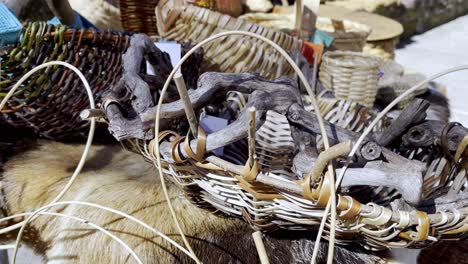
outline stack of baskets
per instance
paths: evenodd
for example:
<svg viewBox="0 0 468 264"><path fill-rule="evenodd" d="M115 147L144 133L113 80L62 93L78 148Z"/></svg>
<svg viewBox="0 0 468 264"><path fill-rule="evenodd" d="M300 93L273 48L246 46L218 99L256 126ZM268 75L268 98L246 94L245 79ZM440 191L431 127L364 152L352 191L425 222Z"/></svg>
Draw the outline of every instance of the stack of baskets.
<svg viewBox="0 0 468 264"><path fill-rule="evenodd" d="M0 99L7 93L24 74L36 66L49 61L65 61L75 66L83 73L90 84L96 101L98 101L103 92L117 82L122 72L122 56L129 44L129 37L109 32L100 32L80 30L68 30L63 26L55 27L42 22L28 24L23 31L22 39L10 53L1 56L1 66ZM15 127L32 129L42 137L53 139L77 138L85 135L89 122L82 121L79 115L81 111L89 107L89 102L84 86L78 76L66 67L52 66L35 74L20 87L1 112L2 119Z"/></svg>
<svg viewBox="0 0 468 264"><path fill-rule="evenodd" d="M366 43L367 38L371 33L371 29L367 26L363 24L347 20L340 20L323 17L319 17L317 20L316 28L320 30L324 31L331 35L334 39L330 47L330 50L345 50L358 52L362 51Z"/></svg>

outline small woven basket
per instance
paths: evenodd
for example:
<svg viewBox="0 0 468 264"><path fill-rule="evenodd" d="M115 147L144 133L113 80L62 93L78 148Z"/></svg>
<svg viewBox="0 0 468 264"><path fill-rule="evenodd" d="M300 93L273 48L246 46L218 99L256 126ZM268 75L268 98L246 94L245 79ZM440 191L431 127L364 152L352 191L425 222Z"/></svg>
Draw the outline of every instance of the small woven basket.
<svg viewBox="0 0 468 264"><path fill-rule="evenodd" d="M334 39L330 47L330 50L344 50L360 52L363 51L364 45L365 47L367 37L371 34L371 28L363 24L351 21L345 20L338 20L324 17L320 17L317 19L316 28L326 32L331 35Z"/></svg>
<svg viewBox="0 0 468 264"><path fill-rule="evenodd" d="M36 66L49 61L65 61L77 67L85 76L93 90L94 98L98 103L103 92L119 80L122 73L122 56L129 44L129 37L106 32L99 33L94 31L74 30L68 30L63 26L54 27L43 22L29 23L24 30L22 41L16 45L12 51L0 57L2 63L0 89L0 99L2 99L21 77ZM84 137L89 123L80 119L80 112L89 107L89 102L84 86L78 76L66 67L52 66L31 76L16 92L1 112L1 121L6 122L17 128L25 128L32 129L40 136L51 139L67 139Z"/></svg>
<svg viewBox="0 0 468 264"><path fill-rule="evenodd" d="M335 51L333 52L327 52L323 57L322 62L320 67L319 78L326 89L333 91L337 99L346 100L351 100L357 102L366 107L372 107L376 97L378 87L379 67L382 61L376 57L360 53L345 51Z"/></svg>

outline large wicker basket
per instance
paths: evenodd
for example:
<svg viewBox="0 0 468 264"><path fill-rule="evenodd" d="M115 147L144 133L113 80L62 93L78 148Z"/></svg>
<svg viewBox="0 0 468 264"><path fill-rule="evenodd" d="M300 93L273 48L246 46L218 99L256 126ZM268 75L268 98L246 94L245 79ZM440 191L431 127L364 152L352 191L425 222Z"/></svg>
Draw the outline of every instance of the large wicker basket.
<svg viewBox="0 0 468 264"><path fill-rule="evenodd" d="M43 22L38 23L29 23L24 30L22 41L16 45L12 51L1 57L2 64L1 71L2 80L0 84L0 100L24 74L36 66L48 61L58 60L67 62L77 67L82 71L92 87L95 100L99 101L101 94L118 80L122 72L121 57L129 44L129 38L121 34L116 34L109 32L101 32L78 30L68 30L63 26L54 27ZM8 102L5 108L1 111L2 119L15 127L32 129L42 137L53 139L75 138L85 136L88 125L88 121L82 121L79 115L82 110L89 107L88 99L83 85L78 76L66 68L53 66L35 74L24 84L20 88Z"/></svg>
<svg viewBox="0 0 468 264"><path fill-rule="evenodd" d="M381 61L379 58L354 52L338 51L333 52L328 52L323 56L322 63L320 67L319 78L325 88L334 92L336 98L346 100L351 100L368 107L372 106L375 100L377 94L379 73L379 68Z"/></svg>
<svg viewBox="0 0 468 264"><path fill-rule="evenodd" d="M394 121L389 115L378 113L378 108L367 108L358 101L344 100L319 96L319 105L310 106L307 102L313 102L309 94L284 94L294 91L294 86L280 89L284 98L306 98L299 104L295 103L278 110L271 110L261 104L256 108L251 107L255 89L261 90L279 83L285 84L286 78L269 81L252 74L234 74L229 76L241 77L228 80L228 74L210 72L201 76L196 90L191 95L198 94L203 85L229 88L233 93L224 92L218 94L215 100L225 108L224 102L235 104L232 121L228 126L212 133L204 133L202 115L212 104L207 102L194 106L189 103L183 103L184 99L173 102L187 110L191 107L196 120L200 119L197 137L188 131L188 125L177 126L172 123L154 136L135 138L120 138L126 147L141 154L156 165L161 174L176 183L194 203L201 207L236 217L241 217L257 230L271 231L276 229L317 230L329 199L333 199L330 190L334 185L331 170L335 172L350 162L355 170L355 178L366 180L371 176L383 176L371 184L358 182L342 186L336 195L338 216L336 224L327 216L323 237L328 238L331 233L332 226L336 227L336 241L343 244L359 243L368 248L381 249L392 247L410 247L417 248L430 245L441 239L463 239L466 228L467 205L461 205L449 208L443 199L460 198L466 190L466 171L468 136L450 150L436 143L420 148L410 148L398 153L390 150L398 141L383 148L372 158L345 160L351 149L350 140L336 144L321 152L320 140L325 141L317 132L303 144L294 140L294 129L306 126L307 131L314 131L315 120L310 116L317 113L318 108L324 115L324 119L337 126L328 125L329 134L357 136L367 144L375 143L371 138L388 133ZM362 70L378 74L379 59L368 61L365 55L349 52L330 52L331 55L350 56L354 61L361 59L360 63L353 62L350 72ZM237 89L253 78L258 78L266 84L249 84L253 91L243 94ZM375 121L376 115L385 117L376 122L376 134L365 136L360 133ZM316 147L318 156L310 156L300 163L295 163L303 155L309 155L301 148L310 146ZM274 98L260 101L273 104L279 100L270 91L266 94ZM383 174L375 167L386 167L392 174ZM214 153L223 142L223 154ZM446 142L447 133L443 132L439 139ZM301 116L308 116L309 123L301 122ZM215 137L219 145L208 147ZM403 203L396 208L390 206L390 202ZM160 117L168 118L167 112L160 112ZM347 63L337 62L335 66L344 67ZM383 182L390 178L396 181L391 184ZM375 88L377 76L367 74L371 75ZM336 170L331 166L327 168L327 162L336 165ZM313 168L300 169L305 163ZM401 186L410 189L405 195ZM337 154L329 153L346 147ZM368 63L374 64L375 68L369 69ZM119 105L133 103L124 100ZM412 169L419 171L413 175ZM419 206L429 206L423 210ZM408 132L403 137L412 135ZM361 147L360 154L365 153ZM434 202L439 204L434 208Z"/></svg>

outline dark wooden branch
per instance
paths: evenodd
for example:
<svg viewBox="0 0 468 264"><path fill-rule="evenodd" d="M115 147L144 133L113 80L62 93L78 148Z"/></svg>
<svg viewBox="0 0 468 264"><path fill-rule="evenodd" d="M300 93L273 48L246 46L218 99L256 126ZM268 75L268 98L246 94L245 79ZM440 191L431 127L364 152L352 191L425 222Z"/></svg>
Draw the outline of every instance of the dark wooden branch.
<svg viewBox="0 0 468 264"><path fill-rule="evenodd" d="M419 123L423 121L426 116L425 110L429 107L429 103L422 99L415 99L409 106L405 108L399 116L384 132L372 133L368 136L368 140L374 139L379 146L387 146L395 139L401 136L411 124ZM291 105L287 114L288 120L294 124L314 134L321 134L316 115L307 111L302 107L298 105ZM328 137L332 144L334 144L348 140L356 141L360 134L340 127L324 120L326 130Z"/></svg>
<svg viewBox="0 0 468 264"><path fill-rule="evenodd" d="M301 103L301 98L298 89L292 81L288 78L283 77L274 81L270 81L262 78L256 74L248 74L204 73L199 80L198 89L189 91L189 97L194 109L197 110L210 102L218 93L225 93L230 90L234 90L248 94L252 94L252 99L250 106L254 106L260 111L273 110L285 114L289 106L294 103ZM184 105L182 100L179 100L161 105L161 128L168 127L168 122L178 117L183 117L185 114ZM108 128L118 140L122 139L116 135L139 135L138 138L142 135L149 135L146 131L136 132L134 127L127 127L128 123L119 118L118 120L109 120L115 122ZM134 119L139 119L139 128L147 127L154 123L156 112L156 107L152 107L143 112L137 112L138 116ZM232 138L237 140L243 137L242 130L236 130ZM242 114L233 124L244 122ZM213 144L218 146L219 142ZM207 147L212 143L208 142ZM253 95L257 92L255 98ZM225 131L219 134L223 135ZM107 100L103 100L104 104ZM219 141L219 138L214 139ZM226 130L230 133L232 131Z"/></svg>
<svg viewBox="0 0 468 264"><path fill-rule="evenodd" d="M217 93L224 93L230 90L234 90L244 93L249 94L256 90L268 92L274 92L278 90L289 90L289 93L293 98L295 102L300 102L300 94L297 87L295 85L289 78L280 78L274 81L270 81L261 77L257 74L245 73L237 74L210 72L201 75L198 82L198 86L196 90L190 90L189 93L190 100L194 109L198 109L207 104ZM185 114L183 104L181 100L161 105L161 118L167 119L182 116ZM152 107L141 114L141 119L145 122L154 121L156 111L156 107ZM282 111L288 107L290 105L284 105Z"/></svg>
<svg viewBox="0 0 468 264"><path fill-rule="evenodd" d="M420 147L427 147L433 144L440 145L441 143L441 138L444 128L447 124L443 122L434 120L427 120L422 123L412 127L402 137L402 145L405 147L417 148ZM456 151L460 142L468 133L468 129L462 126L454 126L449 130L447 132L447 148L451 151Z"/></svg>
<svg viewBox="0 0 468 264"><path fill-rule="evenodd" d="M301 106L298 104L294 104L289 107L287 114L287 117L290 122L303 129L313 134L320 135L321 131L318 122L318 120L315 114L307 111ZM351 131L340 127L333 124L325 120L324 119L325 128L329 139L331 144L335 144L341 142L349 140L354 141L361 135Z"/></svg>
<svg viewBox="0 0 468 264"><path fill-rule="evenodd" d="M393 121L388 128L381 132L378 132L373 135L373 137L378 144L382 146L387 146L391 143L397 138L398 138L406 131L409 126L422 122L426 117L426 111L429 107L429 102L422 99L416 98L406 107L405 107L396 120Z"/></svg>
<svg viewBox="0 0 468 264"><path fill-rule="evenodd" d="M143 73L141 67L146 58L150 64L154 66L157 70L155 72L161 79L168 75L172 68L169 55L167 53L163 52L156 47L149 37L143 34L137 34L131 37L130 45L123 57L123 66L124 70L123 74L123 78L125 85L134 96L132 101L132 105L136 112L140 113L145 111L150 107L154 105L154 103L152 99L150 86L139 75Z"/></svg>
<svg viewBox="0 0 468 264"><path fill-rule="evenodd" d="M312 134L313 136L322 134L321 132L316 115L314 113L306 111L304 108L297 104L293 104L288 108L287 117L289 121L300 129ZM342 128L324 120L324 124L329 140L332 145L342 142L349 141L356 142L361 134ZM368 138L362 145L357 154L361 157L368 161L377 159L381 153L381 146L372 141Z"/></svg>

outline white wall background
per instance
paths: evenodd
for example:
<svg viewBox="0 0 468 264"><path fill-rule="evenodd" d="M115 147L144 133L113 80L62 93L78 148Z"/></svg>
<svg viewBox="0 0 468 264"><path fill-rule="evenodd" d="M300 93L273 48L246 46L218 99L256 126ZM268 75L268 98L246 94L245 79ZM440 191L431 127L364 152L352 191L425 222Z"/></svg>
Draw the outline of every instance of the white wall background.
<svg viewBox="0 0 468 264"><path fill-rule="evenodd" d="M454 66L464 65L468 65L468 14L450 22L419 35L415 36L411 39L413 42L396 51L396 61L408 68L419 72L429 76ZM450 102L452 113L451 121L458 121L468 128L468 71L461 71L438 79L438 82L447 86L447 95Z"/></svg>

